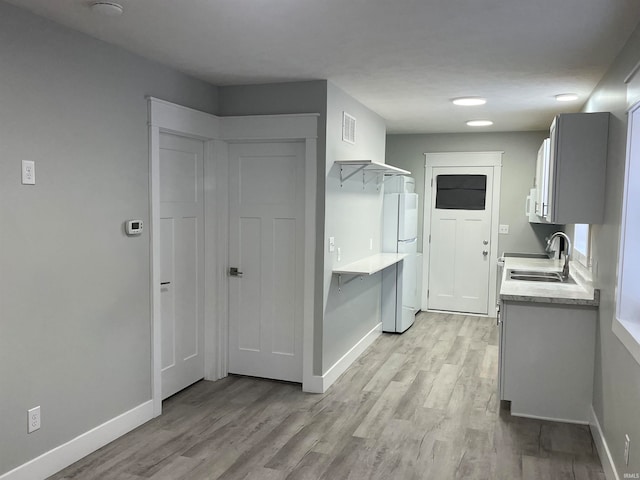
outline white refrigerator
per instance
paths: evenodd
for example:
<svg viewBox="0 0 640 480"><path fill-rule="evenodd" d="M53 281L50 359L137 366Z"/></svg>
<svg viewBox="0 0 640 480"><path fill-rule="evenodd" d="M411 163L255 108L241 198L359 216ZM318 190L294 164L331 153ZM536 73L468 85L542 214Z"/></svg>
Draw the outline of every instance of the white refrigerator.
<svg viewBox="0 0 640 480"><path fill-rule="evenodd" d="M391 193L384 195L383 210L383 228L382 251L389 253L404 253L408 256L394 267L383 270L382 281L383 296L382 303L382 323L383 331L403 333L413 324L418 309L417 272L417 235L418 195L414 193Z"/></svg>

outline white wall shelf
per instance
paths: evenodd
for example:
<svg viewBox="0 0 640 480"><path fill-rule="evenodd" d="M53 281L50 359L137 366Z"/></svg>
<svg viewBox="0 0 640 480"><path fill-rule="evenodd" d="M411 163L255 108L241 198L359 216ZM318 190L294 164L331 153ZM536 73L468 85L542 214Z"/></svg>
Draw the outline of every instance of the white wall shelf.
<svg viewBox="0 0 640 480"><path fill-rule="evenodd" d="M343 284L342 277L344 275L355 276L344 283L345 285L357 277L368 276L372 275L389 267L398 263L408 256L407 254L389 253L378 253L333 269L331 273L338 275L338 291L340 291Z"/></svg>
<svg viewBox="0 0 640 480"><path fill-rule="evenodd" d="M367 181L365 177L366 173L371 173L373 174L372 178L378 178L382 176L410 175L411 172L394 166L369 160L338 160L334 163L340 166L340 175L341 187L344 182L361 171L363 175L363 188L371 179Z"/></svg>
<svg viewBox="0 0 640 480"><path fill-rule="evenodd" d="M366 275L372 275L404 259L408 254L386 253L380 253L378 254L372 255L351 263L333 269L333 274Z"/></svg>

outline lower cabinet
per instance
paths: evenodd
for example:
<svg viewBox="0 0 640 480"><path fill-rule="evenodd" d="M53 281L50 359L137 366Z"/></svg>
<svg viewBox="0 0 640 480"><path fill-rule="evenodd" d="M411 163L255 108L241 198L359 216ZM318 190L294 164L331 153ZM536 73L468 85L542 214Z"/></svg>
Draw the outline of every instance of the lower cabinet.
<svg viewBox="0 0 640 480"><path fill-rule="evenodd" d="M511 401L511 415L577 423L588 423L592 403L597 307L559 304L501 301L500 314L500 374L499 382L501 399Z"/></svg>

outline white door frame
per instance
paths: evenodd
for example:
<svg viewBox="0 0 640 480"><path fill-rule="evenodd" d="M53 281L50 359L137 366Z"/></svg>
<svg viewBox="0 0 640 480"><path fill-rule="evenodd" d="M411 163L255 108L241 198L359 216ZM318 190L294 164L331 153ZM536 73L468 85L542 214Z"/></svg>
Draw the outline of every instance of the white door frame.
<svg viewBox="0 0 640 480"><path fill-rule="evenodd" d="M433 167L493 167L493 188L491 222L490 271L488 299L488 316L496 317L496 302L491 300L496 298L499 219L499 205L501 181L502 157L503 151L487 151L485 152L449 152L425 153L425 173L423 219L423 283L421 295L422 310L428 311L428 303L427 292L429 288L429 259L430 251L429 238L431 231L430 213L432 206Z"/></svg>
<svg viewBox="0 0 640 480"><path fill-rule="evenodd" d="M152 396L154 417L162 414L161 380L160 263L159 236L160 213L159 181L160 133L166 132L205 141L204 175L205 301L204 309L205 361L204 375L206 380L216 380L228 375L228 228L229 212L228 189L228 144L233 142L270 141L299 141L305 143L305 186L304 288L303 349L303 390L313 383L313 325L315 280L314 276L316 217L317 121L320 114L267 115L263 116L219 117L148 96L149 137L150 221L149 227L151 260L150 283L152 346Z"/></svg>

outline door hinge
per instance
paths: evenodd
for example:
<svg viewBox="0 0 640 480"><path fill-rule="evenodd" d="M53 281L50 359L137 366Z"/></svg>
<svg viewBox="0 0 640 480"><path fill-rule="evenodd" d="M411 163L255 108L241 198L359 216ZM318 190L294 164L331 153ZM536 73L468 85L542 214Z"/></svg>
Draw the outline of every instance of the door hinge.
<svg viewBox="0 0 640 480"><path fill-rule="evenodd" d="M429 298L430 291L428 288L427 293L427 298Z"/></svg>
<svg viewBox="0 0 640 480"><path fill-rule="evenodd" d="M433 178L431 178L430 182L430 186L433 187Z"/></svg>
<svg viewBox="0 0 640 480"><path fill-rule="evenodd" d="M431 241L431 234L429 234L428 242L430 245Z"/></svg>

